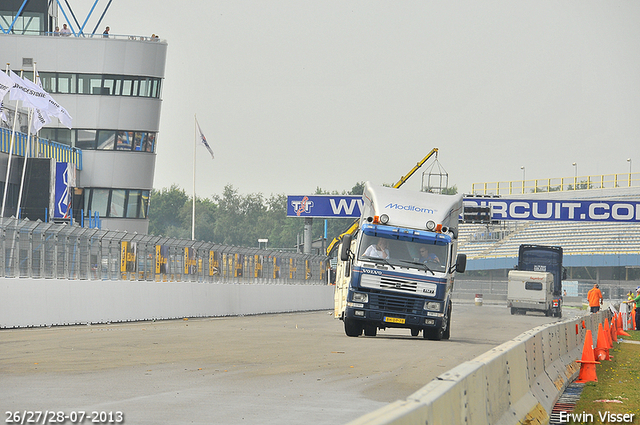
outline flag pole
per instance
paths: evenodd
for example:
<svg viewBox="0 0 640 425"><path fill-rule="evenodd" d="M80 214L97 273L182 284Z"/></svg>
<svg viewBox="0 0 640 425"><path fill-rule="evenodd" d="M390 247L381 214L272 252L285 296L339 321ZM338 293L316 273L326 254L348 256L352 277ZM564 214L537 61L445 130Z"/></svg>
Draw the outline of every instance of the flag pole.
<svg viewBox="0 0 640 425"><path fill-rule="evenodd" d="M5 209L7 192L9 180L14 140L15 136L16 126L18 115L18 105L20 101L16 100L14 115L13 126L11 135L7 168L5 183L4 187L2 204L0 213L0 217L4 219L4 213ZM6 66L6 70L7 76L9 73L9 62ZM22 76L22 70L21 73Z"/></svg>
<svg viewBox="0 0 640 425"><path fill-rule="evenodd" d="M21 213L21 204L24 187L24 183L27 165L27 160L30 154L30 150L31 146L30 143L32 135L32 122L34 113L34 109L30 108L29 110L28 129L27 141L24 158L23 167L19 192L17 208L16 216L20 219ZM35 85L37 84L36 77L37 73L36 68L36 61L33 64L34 73L33 77Z"/></svg>
<svg viewBox="0 0 640 425"><path fill-rule="evenodd" d="M195 190L196 174L196 157L197 125L197 121L196 114L194 114L194 134L193 157L193 186L192 209L192 240L195 240L195 198L196 194Z"/></svg>

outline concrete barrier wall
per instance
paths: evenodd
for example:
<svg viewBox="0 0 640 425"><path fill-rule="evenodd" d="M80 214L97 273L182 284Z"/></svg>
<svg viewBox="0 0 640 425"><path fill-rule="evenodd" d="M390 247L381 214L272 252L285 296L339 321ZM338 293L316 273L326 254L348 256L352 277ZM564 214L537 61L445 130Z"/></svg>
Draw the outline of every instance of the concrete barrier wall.
<svg viewBox="0 0 640 425"><path fill-rule="evenodd" d="M606 311L580 318L534 328L472 360L464 363L443 374L404 400L395 402L351 422L350 425L402 425L407 424L448 425L510 425L522 423L548 423L553 406L566 387L576 378L579 372L579 365L574 361L581 358L586 331L591 329L592 335L596 335L598 325L611 315Z"/></svg>
<svg viewBox="0 0 640 425"><path fill-rule="evenodd" d="M271 313L333 309L333 286L323 285L281 284L244 284L176 282L109 281L27 279L2 278L0 285L0 328L7 328L148 320Z"/></svg>

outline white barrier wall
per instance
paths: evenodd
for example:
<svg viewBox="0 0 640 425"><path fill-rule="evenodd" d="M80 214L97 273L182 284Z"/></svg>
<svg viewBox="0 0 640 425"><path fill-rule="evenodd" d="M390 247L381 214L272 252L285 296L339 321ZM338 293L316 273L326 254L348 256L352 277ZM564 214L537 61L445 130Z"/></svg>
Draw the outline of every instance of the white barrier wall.
<svg viewBox="0 0 640 425"><path fill-rule="evenodd" d="M220 283L116 281L25 279L12 279L2 278L0 285L0 328L116 322L191 317L202 317L320 310L333 308L333 286L323 285L271 284L242 284Z"/></svg>
<svg viewBox="0 0 640 425"><path fill-rule="evenodd" d="M594 336L599 323L611 315L606 311L576 319L534 328L472 360L462 364L443 374L404 400L395 402L351 422L350 425L403 425L415 424L438 425L509 425L523 423L548 424L553 406L566 387L578 376L579 365L574 361L581 358L586 330L591 330Z"/></svg>

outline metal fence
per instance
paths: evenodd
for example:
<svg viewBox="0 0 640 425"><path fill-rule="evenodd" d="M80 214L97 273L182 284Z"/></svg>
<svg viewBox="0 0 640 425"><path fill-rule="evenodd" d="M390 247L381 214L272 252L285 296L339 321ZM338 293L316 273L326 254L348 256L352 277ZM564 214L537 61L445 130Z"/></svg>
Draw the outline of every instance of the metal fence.
<svg viewBox="0 0 640 425"><path fill-rule="evenodd" d="M45 223L38 221L20 220L13 218L0 218L0 243L3 254L0 259L1 276L12 278L41 278L95 280L122 280L244 283L294 283L327 284L328 257L245 247L219 245L214 243L91 228L83 228L76 225Z"/></svg>

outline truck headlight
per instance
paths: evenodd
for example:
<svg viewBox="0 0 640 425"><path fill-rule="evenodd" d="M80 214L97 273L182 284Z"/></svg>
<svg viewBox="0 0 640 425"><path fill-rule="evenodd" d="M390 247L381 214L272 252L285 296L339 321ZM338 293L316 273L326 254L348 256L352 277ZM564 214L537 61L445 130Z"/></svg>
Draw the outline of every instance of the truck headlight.
<svg viewBox="0 0 640 425"><path fill-rule="evenodd" d="M361 293L355 292L357 293L353 293L352 300L355 302L367 303L368 301L368 294L366 293Z"/></svg>
<svg viewBox="0 0 640 425"><path fill-rule="evenodd" d="M424 305L424 310L437 311L441 311L441 303L432 301L426 301Z"/></svg>

